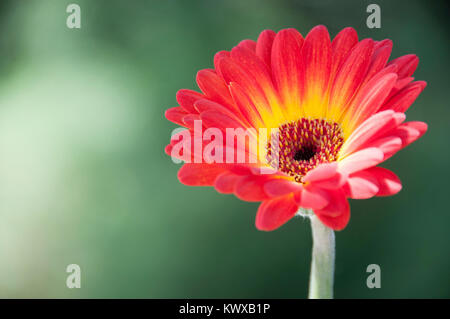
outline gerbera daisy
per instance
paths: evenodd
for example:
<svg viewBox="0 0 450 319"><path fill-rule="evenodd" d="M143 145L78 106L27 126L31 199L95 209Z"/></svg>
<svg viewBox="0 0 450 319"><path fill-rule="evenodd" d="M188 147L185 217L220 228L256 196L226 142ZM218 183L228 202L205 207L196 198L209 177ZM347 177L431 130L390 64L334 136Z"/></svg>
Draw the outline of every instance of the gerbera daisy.
<svg viewBox="0 0 450 319"><path fill-rule="evenodd" d="M179 106L166 110L167 119L188 129L173 136L165 152L187 162L179 170L178 177L183 184L195 186L213 186L219 193L233 193L242 200L261 202L256 217L256 227L261 230L274 230L288 221L301 209L313 212L323 224L335 230L342 230L351 218L348 198L359 199L397 194L402 187L399 178L392 172L378 165L423 135L428 128L424 122L405 122L405 113L426 85L424 81L414 81L412 75L418 64L418 58L411 54L389 61L392 47L392 40L375 41L369 38L359 41L354 28L344 28L332 41L325 26L316 26L304 38L296 29L285 29L276 33L270 30L263 31L256 41L244 40L231 50L218 52L214 59L214 69L199 70L196 81L202 93L183 89L176 94ZM246 135L247 141L231 146L224 141L219 142L223 147L223 153L240 150L250 157L255 157L255 161L212 161L219 154L205 151L212 139L194 135L196 123L202 134L211 127L225 133L228 128L254 129ZM187 133L193 143L184 144L181 153L177 144Z"/></svg>

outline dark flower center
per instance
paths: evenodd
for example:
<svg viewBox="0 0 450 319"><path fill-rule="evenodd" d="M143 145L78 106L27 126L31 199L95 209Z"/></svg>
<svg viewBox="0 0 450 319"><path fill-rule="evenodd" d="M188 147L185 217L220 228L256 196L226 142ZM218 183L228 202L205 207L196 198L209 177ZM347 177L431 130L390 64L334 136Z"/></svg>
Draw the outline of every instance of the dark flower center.
<svg viewBox="0 0 450 319"><path fill-rule="evenodd" d="M313 146L304 146L295 153L293 159L297 161L306 161L311 159L315 154L315 150Z"/></svg>
<svg viewBox="0 0 450 319"><path fill-rule="evenodd" d="M321 119L311 119L303 118L297 121L284 124L278 128L278 131L272 135L267 147L267 159L269 164L276 169L294 177L295 181L302 182L302 177L310 170L322 163L334 162L338 158L338 153L344 141L342 131L338 123L328 121Z"/></svg>

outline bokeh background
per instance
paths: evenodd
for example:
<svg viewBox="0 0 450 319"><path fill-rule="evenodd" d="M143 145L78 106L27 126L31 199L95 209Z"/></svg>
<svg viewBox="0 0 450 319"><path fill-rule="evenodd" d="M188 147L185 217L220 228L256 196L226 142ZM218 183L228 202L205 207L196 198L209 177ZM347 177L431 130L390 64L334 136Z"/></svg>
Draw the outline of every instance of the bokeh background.
<svg viewBox="0 0 450 319"><path fill-rule="evenodd" d="M258 232L253 225L257 204L218 194L212 188L192 188L181 185L176 176L178 168L163 151L175 126L164 118L164 109L176 105L175 94L179 88L195 89L195 74L199 69L212 67L213 53L232 47L244 38L256 39L261 30L297 27L304 35L316 24L325 24L333 37L343 27L354 26L361 37L394 40L393 57L415 52L421 59L415 77L428 82L428 86L408 113L408 120L425 120L431 128L423 138L384 164L399 175L405 187L396 197L351 201L352 217L347 229L337 233L336 298L450 298L449 201L449 42L448 3L444 1L297 1L238 0L168 1L76 0L81 8L82 29L67 29L66 24L68 1L1 1L0 5L0 298L306 298L311 250L311 236L308 221L297 218L273 233ZM381 265L382 288L370 290L366 286L366 266L372 263ZM66 288L66 266L73 263L81 265L82 289ZM371 2L381 5L382 29L368 29L366 7Z"/></svg>

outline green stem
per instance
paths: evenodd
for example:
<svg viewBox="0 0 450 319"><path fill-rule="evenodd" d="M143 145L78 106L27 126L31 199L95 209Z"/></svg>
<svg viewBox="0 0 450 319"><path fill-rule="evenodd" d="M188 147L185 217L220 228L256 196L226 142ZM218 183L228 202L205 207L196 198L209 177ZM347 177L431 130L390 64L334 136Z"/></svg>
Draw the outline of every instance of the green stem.
<svg viewBox="0 0 450 319"><path fill-rule="evenodd" d="M308 299L333 299L333 294L334 267L335 257L335 238L333 230L324 225L315 215L310 216L313 241L312 258Z"/></svg>

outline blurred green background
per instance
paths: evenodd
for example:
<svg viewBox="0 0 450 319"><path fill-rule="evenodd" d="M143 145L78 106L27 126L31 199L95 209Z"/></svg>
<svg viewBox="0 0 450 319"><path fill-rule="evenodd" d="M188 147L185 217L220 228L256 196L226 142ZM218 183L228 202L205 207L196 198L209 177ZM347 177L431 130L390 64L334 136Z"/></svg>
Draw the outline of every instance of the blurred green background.
<svg viewBox="0 0 450 319"><path fill-rule="evenodd" d="M449 42L448 3L435 1L374 1L381 6L382 29L368 29L366 7L371 1L269 1L265 0L141 1L104 0L90 1L2 1L0 7L0 297L53 298L306 298L311 248L309 223L299 217L273 233L258 232L253 225L257 205L216 193L212 188L193 188L180 185L176 176L178 168L163 151L175 126L164 118L164 109L176 105L175 94L179 88L196 89L194 78L199 69L212 67L213 53L232 47L244 38L256 39L261 30L297 27L304 35L316 24L325 24L333 37L343 27L354 26L361 37L394 40L393 57L415 52L421 59L415 79L427 80L428 86L408 113L408 120L421 120L429 123L429 131L423 138L388 161L384 166L394 170L405 184L398 196L351 202L352 218L347 228L337 234L336 298L450 298L449 209L449 125L450 111L448 99ZM72 2L80 4L82 25L80 30L66 28L66 6ZM66 288L66 265L80 264L82 272L82 289ZM382 289L368 289L366 267L373 262L381 266Z"/></svg>

